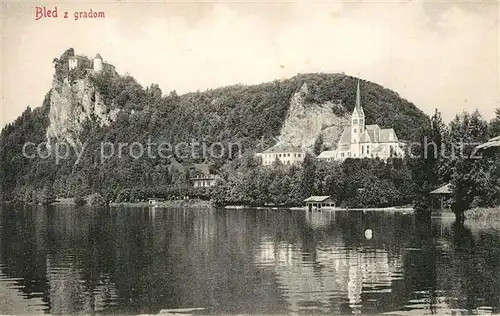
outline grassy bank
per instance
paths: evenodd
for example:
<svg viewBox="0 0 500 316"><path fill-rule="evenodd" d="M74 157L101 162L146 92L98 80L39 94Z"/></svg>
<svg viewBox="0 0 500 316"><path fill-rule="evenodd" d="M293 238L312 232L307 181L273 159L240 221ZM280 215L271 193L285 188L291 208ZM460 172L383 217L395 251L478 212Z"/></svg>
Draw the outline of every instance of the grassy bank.
<svg viewBox="0 0 500 316"><path fill-rule="evenodd" d="M496 207L492 208L476 208L468 210L465 213L466 219L464 223L472 229L492 229L496 230L500 232L500 207Z"/></svg>
<svg viewBox="0 0 500 316"><path fill-rule="evenodd" d="M465 214L467 220L478 221L497 222L500 223L500 207L496 207L492 208L477 208L471 209L466 211Z"/></svg>

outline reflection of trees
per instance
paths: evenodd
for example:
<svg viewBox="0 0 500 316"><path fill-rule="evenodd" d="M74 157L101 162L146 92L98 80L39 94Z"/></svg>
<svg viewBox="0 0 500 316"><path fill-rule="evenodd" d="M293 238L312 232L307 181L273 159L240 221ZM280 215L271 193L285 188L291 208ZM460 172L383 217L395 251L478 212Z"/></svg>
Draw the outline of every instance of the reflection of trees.
<svg viewBox="0 0 500 316"><path fill-rule="evenodd" d="M278 279L288 290L287 299L291 304L291 310L296 311L311 309L315 312L344 313L373 311L380 312L394 309L392 288L401 275L401 256L400 245L408 232L403 230L412 223L407 218L386 214L375 214L368 212L314 212L300 213L276 213L276 217L285 216L290 219L287 226L271 226L264 233L260 248L259 261L264 262L269 266L274 266ZM375 232L374 239L367 241L364 236L364 230L370 228ZM289 234L298 232L299 236Z"/></svg>
<svg viewBox="0 0 500 316"><path fill-rule="evenodd" d="M500 309L500 236L494 231L479 231L474 233L468 228L461 225L453 224L445 230L444 234L449 241L450 249L441 259L438 272L438 279L446 293L445 302L453 309L464 310L469 313L476 312L478 308L486 306L493 307L492 313L498 313Z"/></svg>
<svg viewBox="0 0 500 316"><path fill-rule="evenodd" d="M43 227L47 222L46 214L38 211L36 207L28 207L14 208L8 205L0 205L0 258L2 273L12 278L18 278L15 285L26 299L39 298L46 303L48 298L44 294L48 289L45 276L45 257L44 257L46 246Z"/></svg>
<svg viewBox="0 0 500 316"><path fill-rule="evenodd" d="M485 231L473 232L466 229L396 214L368 212L312 212L247 210L243 211L134 209L115 209L98 211L58 208L45 210L23 209L0 213L0 258L2 272L14 278L21 278L17 285L26 296L39 296L45 301L51 313L154 313L167 308L206 307L205 313L240 313L275 314L293 311L311 310L316 313L380 313L394 310L424 308L434 312L439 308L466 309L473 312L478 306L494 306L494 311L499 311L500 276L500 236ZM367 240L363 234L367 228L373 229L373 239Z"/></svg>

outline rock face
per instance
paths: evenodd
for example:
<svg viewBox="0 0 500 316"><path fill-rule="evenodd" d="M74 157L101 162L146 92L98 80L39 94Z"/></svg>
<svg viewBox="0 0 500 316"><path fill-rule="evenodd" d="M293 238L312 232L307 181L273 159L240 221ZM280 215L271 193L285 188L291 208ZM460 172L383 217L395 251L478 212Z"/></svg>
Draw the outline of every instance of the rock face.
<svg viewBox="0 0 500 316"><path fill-rule="evenodd" d="M306 97L308 93L308 88L305 82L300 89L293 94L290 103L290 107L280 134L278 144L290 144L307 150L311 150L316 140L321 136L323 140L323 144L325 148L335 148L344 128L349 125L349 115L344 107L341 103L327 102L322 104L310 103L306 102ZM335 113L346 113L341 116Z"/></svg>
<svg viewBox="0 0 500 316"><path fill-rule="evenodd" d="M84 128L83 124L88 119L93 120L101 126L106 125L113 121L118 114L118 110L111 110L105 105L99 92L88 77L77 79L71 83L66 77L62 82L58 80L54 80L50 95L49 125L46 134L47 140L50 145L56 142L66 142L72 146L77 147L82 147L82 142L80 136Z"/></svg>

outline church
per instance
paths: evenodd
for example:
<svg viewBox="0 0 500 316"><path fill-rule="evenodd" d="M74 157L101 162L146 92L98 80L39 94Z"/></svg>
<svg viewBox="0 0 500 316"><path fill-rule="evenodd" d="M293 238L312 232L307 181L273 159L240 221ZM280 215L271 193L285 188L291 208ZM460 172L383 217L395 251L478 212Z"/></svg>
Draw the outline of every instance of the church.
<svg viewBox="0 0 500 316"><path fill-rule="evenodd" d="M361 103L359 80L358 79L356 99L356 103L351 117L350 126L345 128L337 145L336 150L323 151L316 159L328 161L342 161L348 158L378 158L384 160L390 157L404 157L404 151L402 146L393 128L382 129L377 125L365 125L365 115Z"/></svg>

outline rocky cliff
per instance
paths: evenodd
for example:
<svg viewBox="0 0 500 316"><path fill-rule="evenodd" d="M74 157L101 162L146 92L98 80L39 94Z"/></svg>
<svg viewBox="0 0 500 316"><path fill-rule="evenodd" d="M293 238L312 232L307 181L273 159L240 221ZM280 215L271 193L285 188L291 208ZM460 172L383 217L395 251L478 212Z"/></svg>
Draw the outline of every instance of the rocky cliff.
<svg viewBox="0 0 500 316"><path fill-rule="evenodd" d="M321 136L323 140L323 145L327 148L335 147L340 137L343 130L349 123L349 116L344 106L339 102L328 101L324 103L314 103L308 102L306 97L310 93L306 82L291 97L289 109L280 133L278 144L291 144L295 146L310 150L314 145L315 141Z"/></svg>
<svg viewBox="0 0 500 316"><path fill-rule="evenodd" d="M54 79L52 88L50 92L50 110L48 115L49 125L46 132L46 136L49 143L54 143L55 141L66 142L73 146L80 147L82 144L80 137L84 129L84 124L88 119L101 127L114 121L119 111L117 109L111 110L109 106L104 104L102 96L90 78L91 74L84 77L74 80L71 83L67 77L62 80Z"/></svg>

